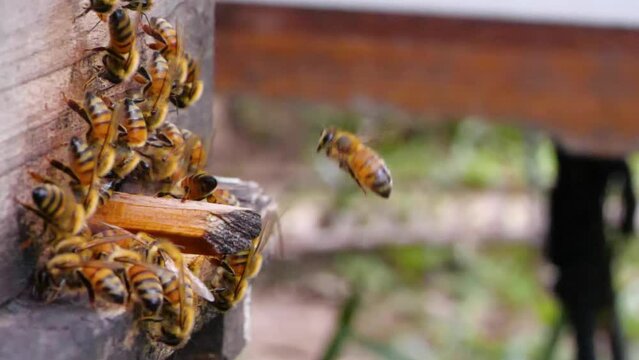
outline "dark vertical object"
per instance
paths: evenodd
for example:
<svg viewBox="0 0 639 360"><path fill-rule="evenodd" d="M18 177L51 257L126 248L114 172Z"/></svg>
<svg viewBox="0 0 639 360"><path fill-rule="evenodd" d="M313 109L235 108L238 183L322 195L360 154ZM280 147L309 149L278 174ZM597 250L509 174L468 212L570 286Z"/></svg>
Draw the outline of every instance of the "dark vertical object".
<svg viewBox="0 0 639 360"><path fill-rule="evenodd" d="M629 168L623 159L613 158L602 158L572 154L557 144L558 174L556 183L551 195L550 220L550 229L546 245L546 256L558 268L558 277L555 290L575 334L577 353L576 358L580 360L595 359L594 335L598 327L604 327L609 332L613 360L625 359L625 354L621 331L615 307L615 294L612 286L611 263L611 244L605 240L604 228L603 205L607 187L613 181L623 182L623 199L624 213L619 227L625 233L632 232L635 207L635 200ZM598 323L598 319L606 319L605 323Z"/></svg>

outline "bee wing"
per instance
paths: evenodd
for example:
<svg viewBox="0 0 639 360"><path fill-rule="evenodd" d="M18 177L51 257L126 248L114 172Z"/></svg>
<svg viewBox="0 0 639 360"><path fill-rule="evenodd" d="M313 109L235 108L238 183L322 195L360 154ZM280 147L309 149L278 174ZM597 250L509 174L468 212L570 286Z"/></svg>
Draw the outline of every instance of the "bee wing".
<svg viewBox="0 0 639 360"><path fill-rule="evenodd" d="M204 283L188 269L186 269L185 274L190 278L192 287L195 293L196 293L203 298L210 302L214 302L214 296Z"/></svg>
<svg viewBox="0 0 639 360"><path fill-rule="evenodd" d="M92 260L88 260L90 261L86 261L81 264L82 267L103 268L107 268L113 270L119 270L124 268L124 265L121 263L108 261Z"/></svg>
<svg viewBox="0 0 639 360"><path fill-rule="evenodd" d="M191 285L195 293L210 302L214 302L214 296L202 281L189 270L188 268L184 267L183 271L185 276L188 276L191 282ZM167 269L179 275L180 271L175 263L169 256L165 256L164 258Z"/></svg>
<svg viewBox="0 0 639 360"><path fill-rule="evenodd" d="M117 242L125 239L129 239L132 237L129 235L116 235L112 236L102 237L88 242L79 248L82 250L88 249L93 247L98 246L103 244Z"/></svg>

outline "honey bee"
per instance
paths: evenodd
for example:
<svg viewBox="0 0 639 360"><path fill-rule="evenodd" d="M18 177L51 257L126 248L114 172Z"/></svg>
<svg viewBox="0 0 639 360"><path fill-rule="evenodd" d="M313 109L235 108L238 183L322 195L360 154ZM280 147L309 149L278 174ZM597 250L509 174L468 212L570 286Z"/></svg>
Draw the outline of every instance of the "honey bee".
<svg viewBox="0 0 639 360"><path fill-rule="evenodd" d="M168 60L178 55L179 49L179 40L177 31L168 21L162 18L152 17L149 25L145 24L143 26L143 31L150 36L154 38L156 42L149 45L150 48L158 51Z"/></svg>
<svg viewBox="0 0 639 360"><path fill-rule="evenodd" d="M52 226L55 236L54 243L69 236L79 234L86 225L85 221L86 217L83 205L76 202L73 194L69 190L64 190L51 182L45 180L45 183L32 189L32 198L36 208L32 207L26 204L20 204L25 208L33 212L45 221L45 230L48 225Z"/></svg>
<svg viewBox="0 0 639 360"><path fill-rule="evenodd" d="M142 112L132 99L126 98L121 109L116 108L116 115L121 117L123 119L118 122L123 124L124 130L124 138L128 147L131 148L137 148L142 146L146 143L147 137L147 127Z"/></svg>
<svg viewBox="0 0 639 360"><path fill-rule="evenodd" d="M143 258L146 263L155 265L161 268L165 268L181 277L188 277L191 284L197 294L208 301L214 301L213 296L203 282L186 267L182 253L171 241L163 239L157 239L143 232L134 234L126 230L113 225L107 225L112 229L102 238L108 241L115 241L122 247L139 251L143 254Z"/></svg>
<svg viewBox="0 0 639 360"><path fill-rule="evenodd" d="M177 30L166 20L162 18L152 18L149 25L143 25L143 31L148 35L152 37L156 42L150 44L149 47L154 50L159 51L162 56L169 62L169 70L171 82L171 88L185 83L188 75L188 59L184 54L182 42Z"/></svg>
<svg viewBox="0 0 639 360"><path fill-rule="evenodd" d="M158 52L154 52L150 68L150 74L141 69L141 73L147 82L143 90L144 94L145 100L141 107L144 113L147 126L150 131L154 130L160 126L164 121L168 112L168 100L171 87L171 78L168 61Z"/></svg>
<svg viewBox="0 0 639 360"><path fill-rule="evenodd" d="M206 163L206 151L205 151L200 137L187 129L181 129L185 143L185 158L188 162L188 173L191 174L195 173L201 169L202 165Z"/></svg>
<svg viewBox="0 0 639 360"><path fill-rule="evenodd" d="M199 201L208 197L214 190L217 186L217 180L213 176L203 172L198 172L198 173L185 177L178 182L169 192L163 192L157 195L160 196L170 196L182 199L182 201L190 200ZM179 192L175 190L179 188Z"/></svg>
<svg viewBox="0 0 639 360"><path fill-rule="evenodd" d="M50 161L51 165L67 174L71 179L70 186L76 192L78 197L83 201L86 217L90 217L95 211L99 202L100 193L99 191L100 187L96 173L97 169L96 159L92 148L77 137L72 137L70 142L71 162L71 168L56 160Z"/></svg>
<svg viewBox="0 0 639 360"><path fill-rule="evenodd" d="M102 60L104 69L97 75L117 85L122 82L127 81L137 72L140 59L139 53L136 48L136 37L133 25L130 18L124 10L120 8L112 12L109 16L109 23L110 41L108 47L99 47L92 50L97 51L107 51ZM95 78L91 78L87 83L91 82Z"/></svg>
<svg viewBox="0 0 639 360"><path fill-rule="evenodd" d="M200 71L199 64L192 57L187 54L185 56L187 63L187 69L185 83L178 83L175 85L170 98L171 102L178 108L185 108L198 101L202 94L203 88L203 83L200 79Z"/></svg>
<svg viewBox="0 0 639 360"><path fill-rule="evenodd" d="M222 258L211 257L210 261L215 268L215 272L211 282L215 299L214 306L221 311L226 311L233 307L243 299L248 288L248 281L256 276L259 272L262 266L263 260L263 249L271 235L274 226L277 219L276 215L269 213L265 218L265 223L259 236L252 240L251 248L233 255L228 255Z"/></svg>
<svg viewBox="0 0 639 360"><path fill-rule="evenodd" d="M66 286L73 287L82 283L87 290L91 305L95 303L96 295L107 302L119 305L123 305L127 297L126 288L114 271L119 267L115 264L102 261L84 261L80 255L73 253L63 253L55 256L46 263L46 269L50 283L60 289Z"/></svg>
<svg viewBox="0 0 639 360"><path fill-rule="evenodd" d="M322 131L317 149L318 152L326 148L326 155L330 158L336 159L339 163L340 167L348 171L361 189L366 193L366 189L369 189L381 196L385 198L389 198L392 187L392 180L390 172L383 160L376 152L369 147L365 145L354 135L348 132L331 128L327 128Z"/></svg>
<svg viewBox="0 0 639 360"><path fill-rule="evenodd" d="M184 177L186 172L183 163L183 156L185 147L184 138L179 128L172 123L166 122L158 130L158 134L150 137L142 153L152 161L150 165L151 171L150 176L153 181L161 181L168 178L176 181Z"/></svg>
<svg viewBox="0 0 639 360"><path fill-rule="evenodd" d="M118 144L116 150L115 163L113 167L113 173L118 179L123 179L133 172L137 168L141 161L141 157L139 153L131 149L127 146L123 144Z"/></svg>
<svg viewBox="0 0 639 360"><path fill-rule="evenodd" d="M154 314L159 310L163 302L163 288L160 279L156 273L157 270L152 269L149 265L142 262L141 255L134 251L118 248L108 257L109 261L113 261L120 262L125 264L125 277L129 286L132 290L133 300L141 304L143 308L147 313Z"/></svg>
<svg viewBox="0 0 639 360"><path fill-rule="evenodd" d="M98 156L97 176L102 177L106 176L111 170L113 166L115 158L115 152L113 144L117 135L118 126L116 117L112 116L112 111L107 103L107 99L97 96L91 92L86 92L83 105L78 104L76 101L67 98L63 95L69 107L74 111L80 115L83 120L90 126L86 136L87 140L91 145Z"/></svg>

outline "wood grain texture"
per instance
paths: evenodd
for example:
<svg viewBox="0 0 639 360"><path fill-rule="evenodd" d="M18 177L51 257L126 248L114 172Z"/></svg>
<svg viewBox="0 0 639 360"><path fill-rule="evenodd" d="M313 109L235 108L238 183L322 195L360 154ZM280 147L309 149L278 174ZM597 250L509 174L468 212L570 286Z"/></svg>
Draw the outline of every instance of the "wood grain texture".
<svg viewBox="0 0 639 360"><path fill-rule="evenodd" d="M100 63L101 54L93 54L85 50L106 44L108 40L107 25L103 23L89 33L98 20L92 12L74 22L73 18L81 12L80 1L37 0L33 1L5 1L0 4L3 20L0 25L0 106L3 110L0 114L0 225L0 288L0 304L17 294L24 287L31 268L28 255L20 251L20 228L17 221L21 213L14 199L30 202L30 189L34 184L27 175L27 170L44 173L50 158L66 159L67 142L72 135L82 135L86 130L84 122L67 108L62 97L61 92L72 98L81 99L83 95L82 86L94 71L93 66ZM162 16L177 22L185 35L186 49L200 59L205 87L202 100L191 108L169 115L179 124L207 137L212 134L212 111L211 107L213 74L213 3L205 1L186 0L178 2L158 1L149 15ZM118 95L124 89L120 85L109 93ZM105 86L101 82L95 86Z"/></svg>
<svg viewBox="0 0 639 360"><path fill-rule="evenodd" d="M182 247L182 252L190 254L211 255L222 255L231 254L246 250L250 247L252 239L260 235L261 225L261 219L260 214L251 210L224 205L212 204L201 201L187 201L183 202L177 199L163 198L122 193L115 193L110 201L100 208L90 220L93 225L99 226L104 223L114 225L133 232L145 232L155 236L167 238Z"/></svg>
<svg viewBox="0 0 639 360"><path fill-rule="evenodd" d="M256 94L269 97L307 99L346 105L365 100L427 115L428 119L438 120L470 115L484 116L495 121L511 122L543 129L563 139L571 146L587 151L603 154L623 153L637 148L639 137L639 108L635 105L639 94L639 32L632 30L509 22L349 11L319 10L220 3L217 10L217 44L218 94Z"/></svg>

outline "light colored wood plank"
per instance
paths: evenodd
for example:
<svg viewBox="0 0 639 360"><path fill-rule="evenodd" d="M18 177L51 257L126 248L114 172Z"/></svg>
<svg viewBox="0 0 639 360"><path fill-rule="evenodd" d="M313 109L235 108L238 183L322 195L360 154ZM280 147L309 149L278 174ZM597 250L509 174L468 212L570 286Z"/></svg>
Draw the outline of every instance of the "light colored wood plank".
<svg viewBox="0 0 639 360"><path fill-rule="evenodd" d="M100 226L104 224L111 224L133 232L145 232L155 236L168 238L183 248L183 253L207 255L222 255L231 254L246 250L250 247L251 240L259 235L261 227L261 216L252 210L200 201L181 201L176 199L155 197L122 193L115 193L109 202L102 206L89 221L94 226Z"/></svg>

